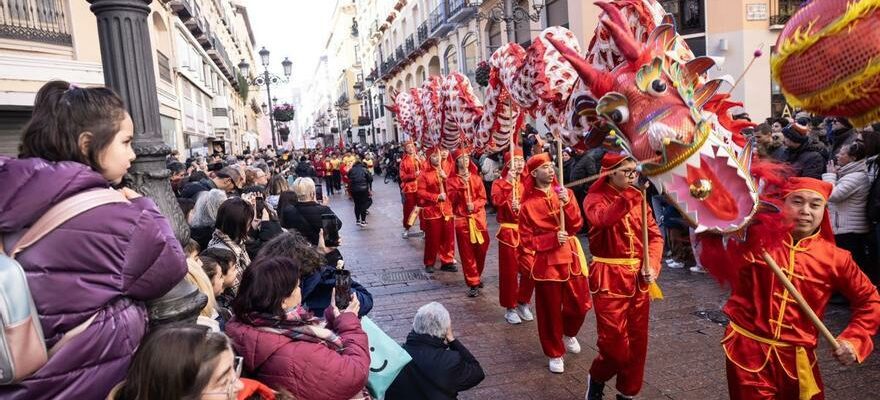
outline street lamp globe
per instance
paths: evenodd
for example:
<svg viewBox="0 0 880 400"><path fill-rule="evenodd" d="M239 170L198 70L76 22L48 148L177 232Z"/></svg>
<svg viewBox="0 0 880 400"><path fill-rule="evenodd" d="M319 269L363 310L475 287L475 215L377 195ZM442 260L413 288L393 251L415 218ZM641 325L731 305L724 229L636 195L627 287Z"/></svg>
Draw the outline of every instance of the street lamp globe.
<svg viewBox="0 0 880 400"><path fill-rule="evenodd" d="M261 61L264 67L268 67L270 61L269 57L270 53L265 47L262 47L260 51L257 53L261 56Z"/></svg>
<svg viewBox="0 0 880 400"><path fill-rule="evenodd" d="M241 73L244 77L248 77L249 75L249 65L243 58L240 63L239 62L238 67Z"/></svg>
<svg viewBox="0 0 880 400"><path fill-rule="evenodd" d="M286 56L285 58L282 62L284 76L289 78L292 73L292 63Z"/></svg>

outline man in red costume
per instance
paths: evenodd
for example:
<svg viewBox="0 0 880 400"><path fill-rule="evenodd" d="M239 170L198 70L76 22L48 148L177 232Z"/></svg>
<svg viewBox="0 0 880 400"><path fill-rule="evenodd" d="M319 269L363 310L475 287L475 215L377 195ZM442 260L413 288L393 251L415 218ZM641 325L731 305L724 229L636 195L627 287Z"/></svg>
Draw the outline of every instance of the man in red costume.
<svg viewBox="0 0 880 400"><path fill-rule="evenodd" d="M456 167L456 171L448 181L447 192L453 208L456 242L458 246L462 270L468 287L467 297L477 297L482 286L481 278L489 245L485 207L487 201L487 197L483 183L476 165L471 161L469 148L461 147L453 151L453 157Z"/></svg>
<svg viewBox="0 0 880 400"><path fill-rule="evenodd" d="M582 227L583 221L572 191L558 186L553 165L547 152L531 157L526 165L520 219L521 241L526 250L535 253L531 276L535 284L538 331L543 351L549 358L549 370L554 373L564 373L563 355L567 352L578 354L581 349L576 336L591 305L587 280L587 265L580 242L575 235Z"/></svg>
<svg viewBox="0 0 880 400"><path fill-rule="evenodd" d="M399 172L401 180L400 186L403 197L403 214L402 221L404 230L402 236L404 239L409 237L409 231L411 227L412 215L418 203L417 192L417 179L421 171L422 161L416 152L415 146L412 141L407 141L404 145L405 154L399 164Z"/></svg>
<svg viewBox="0 0 880 400"><path fill-rule="evenodd" d="M602 400L605 383L616 375L616 387L619 392L618 399L628 399L638 394L642 386L647 349L649 308L648 285L659 273L663 249L663 240L652 213L646 215L647 227L642 222L643 193L635 185L637 176L636 163L631 157L609 152L601 159L601 172L609 174L591 186L583 204L589 227L589 243L592 260L589 282L597 321L597 345L599 352L589 371L587 400ZM649 257L647 270L642 265L646 249ZM643 228L648 230L648 243L643 243Z"/></svg>
<svg viewBox="0 0 880 400"><path fill-rule="evenodd" d="M452 207L448 197L447 186L448 173L442 167L440 150L435 147L428 151L429 162L424 165L417 180L417 191L418 205L421 209L420 214L425 232L424 263L426 272L433 273L436 260L439 257L441 264L441 270L451 272L457 271L454 262L454 225Z"/></svg>
<svg viewBox="0 0 880 400"><path fill-rule="evenodd" d="M500 227L497 235L499 250L499 304L506 309L505 320L512 324L520 324L523 320L528 321L534 320L529 306L534 288L534 281L530 278L531 258L524 251L521 242L519 227L519 217L523 192L523 186L520 180L524 164L522 149L516 148L512 162L510 152L504 154L504 168L501 173L501 177L493 182L491 196L497 212L496 216Z"/></svg>
<svg viewBox="0 0 880 400"><path fill-rule="evenodd" d="M750 229L745 243L730 242L725 249L717 235L701 240L703 263L714 273L733 277L731 295L723 310L731 320L721 344L727 357L727 372L729 393L732 400L773 399L824 399L823 385L816 360L817 329L762 258L765 251L783 271L816 314L821 318L832 292L842 293L849 301L851 312L849 324L836 339L839 348L833 354L844 365L863 361L873 350L872 336L876 334L880 320L880 298L876 289L855 263L850 253L835 246L826 206L832 189L832 184L810 178L790 178L782 190L781 221L785 224L781 229L772 229L773 220L780 220L777 215L759 217ZM722 268L734 268L725 274Z"/></svg>

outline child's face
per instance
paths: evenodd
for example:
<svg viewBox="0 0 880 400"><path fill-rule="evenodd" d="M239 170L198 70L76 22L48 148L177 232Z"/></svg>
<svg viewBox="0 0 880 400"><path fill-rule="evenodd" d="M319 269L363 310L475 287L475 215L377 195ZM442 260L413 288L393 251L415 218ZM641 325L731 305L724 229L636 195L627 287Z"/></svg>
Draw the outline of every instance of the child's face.
<svg viewBox="0 0 880 400"><path fill-rule="evenodd" d="M223 276L223 288L228 288L233 286L235 281L236 273L236 267L234 262L229 265L227 270L227 274Z"/></svg>

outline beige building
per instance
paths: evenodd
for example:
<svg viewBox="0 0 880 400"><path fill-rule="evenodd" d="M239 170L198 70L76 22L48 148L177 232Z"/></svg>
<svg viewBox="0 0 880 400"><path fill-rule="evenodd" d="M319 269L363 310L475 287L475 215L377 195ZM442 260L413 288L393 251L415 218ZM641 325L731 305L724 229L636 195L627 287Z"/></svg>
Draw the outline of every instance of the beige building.
<svg viewBox="0 0 880 400"><path fill-rule="evenodd" d="M154 52L154 62L163 136L167 144L184 154L205 153L216 148L231 153L240 152L249 145L254 146L260 109L239 76L236 65L243 58L253 65L254 41L245 6L238 0L162 0L152 2L148 20ZM85 1L61 0L0 0L0 127L0 154L16 154L21 129L29 117L37 90L48 80L62 79L84 86L104 84L96 20Z"/></svg>

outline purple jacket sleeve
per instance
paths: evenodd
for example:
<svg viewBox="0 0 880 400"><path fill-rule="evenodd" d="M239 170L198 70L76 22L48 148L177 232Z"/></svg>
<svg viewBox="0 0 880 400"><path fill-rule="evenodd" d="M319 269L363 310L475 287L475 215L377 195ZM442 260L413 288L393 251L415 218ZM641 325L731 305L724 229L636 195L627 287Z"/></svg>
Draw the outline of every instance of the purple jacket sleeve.
<svg viewBox="0 0 880 400"><path fill-rule="evenodd" d="M143 210L131 234L125 251L123 264L121 269L123 278L123 294L138 300L146 301L161 297L182 280L187 270L184 254L166 218L160 214L152 200L145 196L132 200L132 206Z"/></svg>

